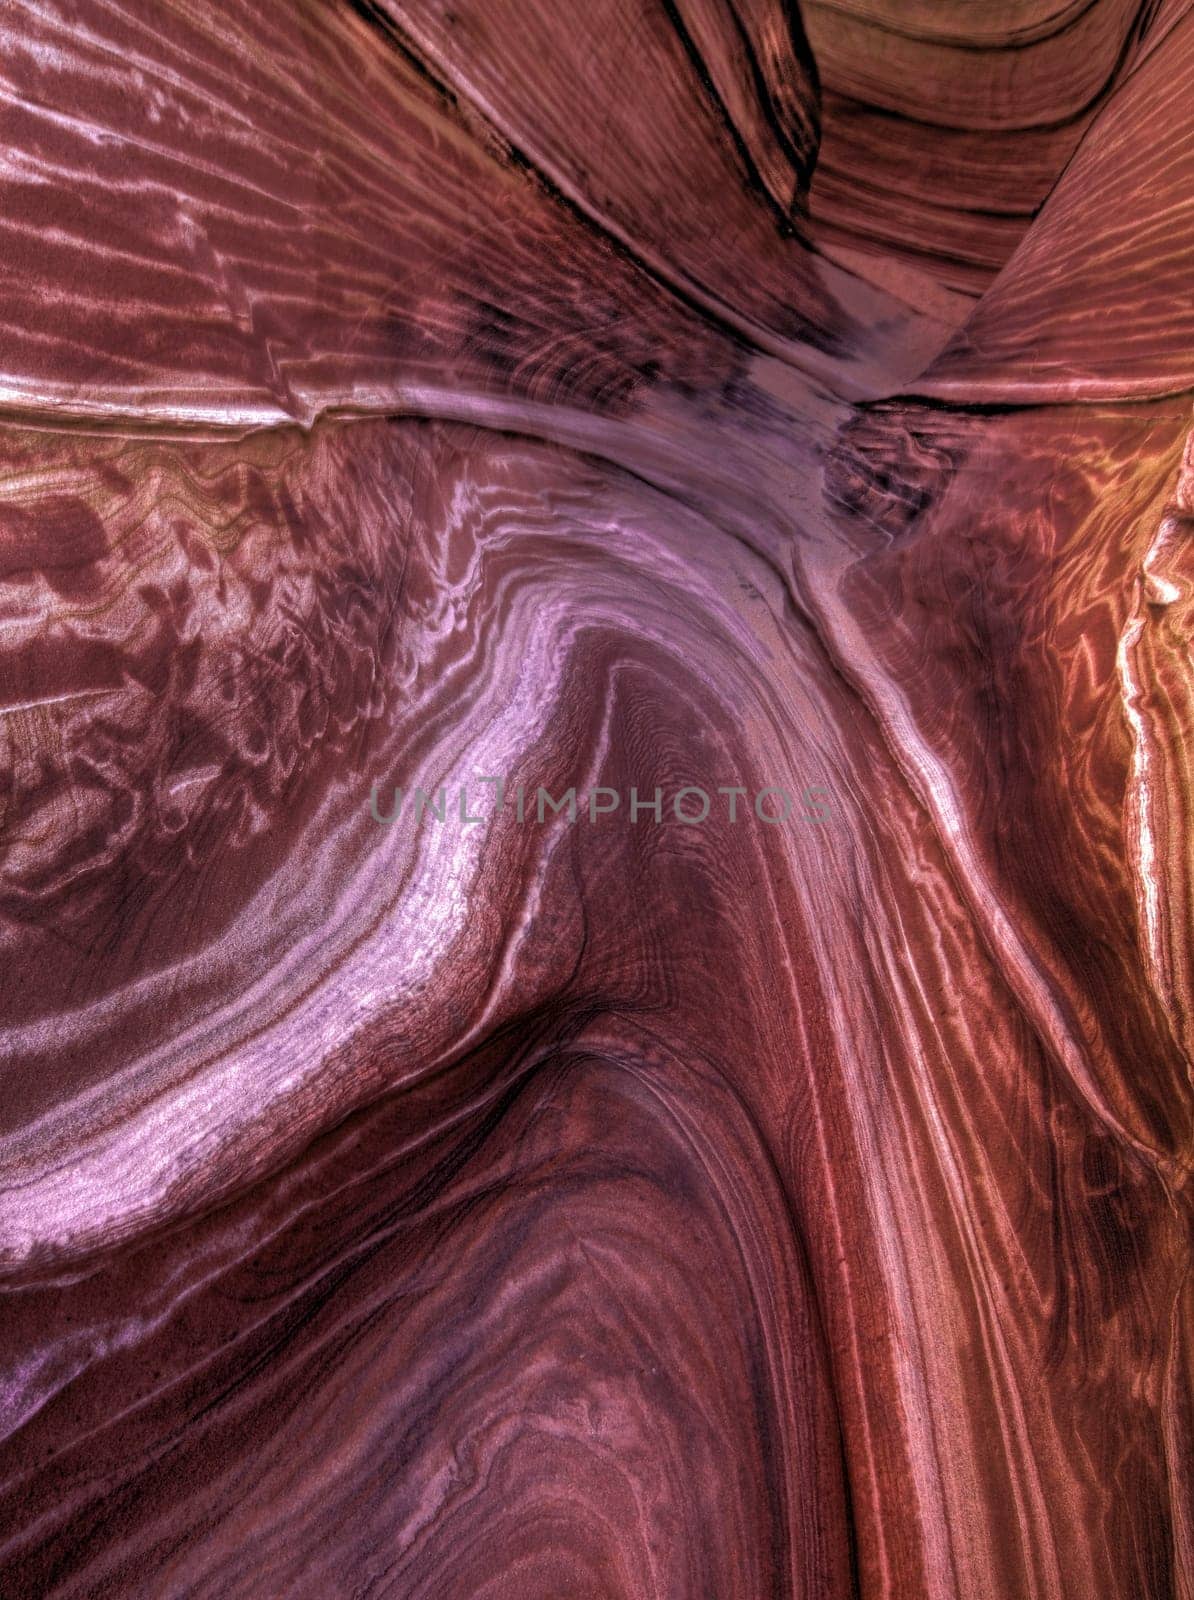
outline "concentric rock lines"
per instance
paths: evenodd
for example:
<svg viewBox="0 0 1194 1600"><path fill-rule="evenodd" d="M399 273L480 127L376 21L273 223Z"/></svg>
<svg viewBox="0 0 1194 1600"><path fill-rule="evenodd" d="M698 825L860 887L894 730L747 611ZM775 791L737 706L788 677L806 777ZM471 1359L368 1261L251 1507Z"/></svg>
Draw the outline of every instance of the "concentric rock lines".
<svg viewBox="0 0 1194 1600"><path fill-rule="evenodd" d="M1192 1128L1190 441L1194 23L1179 0L934 6L855 0L595 0L594 5L16 0L1 19L0 320L0 1595L639 1600L1187 1600L1194 1595L1189 1184ZM746 798L687 820L670 803L684 788ZM753 797L813 790L819 803L769 815ZM431 802L371 815L395 788Z"/></svg>

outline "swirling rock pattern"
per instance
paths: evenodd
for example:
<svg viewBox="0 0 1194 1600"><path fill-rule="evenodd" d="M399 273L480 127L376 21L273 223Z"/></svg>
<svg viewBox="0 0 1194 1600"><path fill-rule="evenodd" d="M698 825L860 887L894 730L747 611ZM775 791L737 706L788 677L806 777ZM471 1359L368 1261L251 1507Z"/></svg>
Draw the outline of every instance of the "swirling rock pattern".
<svg viewBox="0 0 1194 1600"><path fill-rule="evenodd" d="M1178 0L896 6L884 0L596 0L590 7L462 1L14 0L0 21L6 158L0 182L0 1064L0 1594L7 1597L641 1597L645 1600L1190 1600L1194 1590L1190 1199L1194 1025L1190 367L1193 23ZM684 786L738 792L694 825L671 802ZM785 820L754 801L767 788L802 797Z"/></svg>
<svg viewBox="0 0 1194 1600"><path fill-rule="evenodd" d="M824 135L815 202L825 240L919 270L941 286L971 296L982 292L1016 248L1095 118L1116 101L1122 116L1138 91L1120 95L1136 68L1188 7L1183 0L1012 0L979 8L963 0L807 0L804 9L824 88ZM1176 87L1167 83L1163 101L1131 114L1138 130L1141 114L1167 121L1180 102ZM1130 160L1120 148L1110 158L1131 188ZM1090 194L1086 221L1097 222L1098 201ZM1148 143L1141 137L1134 157L1147 157ZM1111 138L1104 128L1095 147L1106 148Z"/></svg>

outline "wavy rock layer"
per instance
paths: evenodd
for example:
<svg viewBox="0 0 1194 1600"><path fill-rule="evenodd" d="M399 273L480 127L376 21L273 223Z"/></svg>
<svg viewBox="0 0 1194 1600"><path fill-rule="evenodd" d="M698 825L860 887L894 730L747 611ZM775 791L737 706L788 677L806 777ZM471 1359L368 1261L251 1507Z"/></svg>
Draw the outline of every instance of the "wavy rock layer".
<svg viewBox="0 0 1194 1600"><path fill-rule="evenodd" d="M862 270L874 271L877 257L892 267L924 273L938 285L970 296L981 294L1018 245L1085 134L1169 28L1190 9L1185 0L1021 0L979 7L966 0L807 0L804 9L824 88L824 142L820 153L816 205L825 240L868 256ZM1175 86L1143 113L1167 124L1180 99ZM1120 148L1113 159L1127 180L1131 164ZM1086 220L1098 218L1092 196Z"/></svg>
<svg viewBox="0 0 1194 1600"><path fill-rule="evenodd" d="M807 25L777 0L576 7L293 0L274 6L15 5L4 15L0 435L0 1592L7 1597L802 1597L806 1600L1176 1600L1193 1595L1190 1233L1192 996L1190 293L1194 33L1182 5L926 6L809 3ZM686 785L714 797L699 823L672 802Z"/></svg>

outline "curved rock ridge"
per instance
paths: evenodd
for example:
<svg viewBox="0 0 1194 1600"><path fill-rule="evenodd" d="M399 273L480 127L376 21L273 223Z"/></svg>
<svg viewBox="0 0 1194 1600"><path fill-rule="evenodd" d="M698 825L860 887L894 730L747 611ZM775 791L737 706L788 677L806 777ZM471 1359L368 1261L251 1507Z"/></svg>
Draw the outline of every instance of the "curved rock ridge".
<svg viewBox="0 0 1194 1600"><path fill-rule="evenodd" d="M0 405L9 413L245 428L312 419L325 410L383 413L478 389L606 407L710 337L698 308L783 351L795 337L832 346L836 314L794 225L817 129L815 83L801 37L777 15L749 26L716 10L678 29L660 7L651 40L615 6L590 22L609 54L603 67L588 36L545 9L542 39L489 8L483 22L428 6L391 19L377 7L286 2L267 16L234 0L172 10L166 27L140 3L29 6L18 0L7 30L0 87L11 154L3 177L4 325L10 332L0 370ZM513 65L554 62L555 97ZM649 89L658 111L634 133L633 107ZM493 52L486 29L511 41L509 56ZM643 82L611 86L635 62ZM582 66L593 98L575 93Z"/></svg>
<svg viewBox="0 0 1194 1600"><path fill-rule="evenodd" d="M1194 1593L1189 1185L1193 1152L1190 557L1194 456L1188 364L1191 24L1185 4L1019 0L1002 8L861 1L671 0L662 5L293 0L274 5L19 0L0 18L3 166L0 421L0 1593L7 1599L386 1600L1188 1600Z"/></svg>
<svg viewBox="0 0 1194 1600"><path fill-rule="evenodd" d="M1194 72L1194 14L1185 12L1154 44L1090 127L1029 234L953 340L916 386L922 393L959 403L1037 403L1069 398L1110 400L1187 393L1194 378L1191 357L1192 197L1187 163L1194 133L1189 105Z"/></svg>
<svg viewBox="0 0 1194 1600"><path fill-rule="evenodd" d="M886 0L807 0L805 13L824 88L824 136L812 202L827 241L873 256L888 256L949 290L975 296L1010 259L1094 119L1188 6L1182 0L1038 0L984 7L958 0L929 5ZM1119 176L1131 179L1134 159L1116 160ZM1142 154L1158 141L1138 126ZM1150 114L1167 117L1159 101Z"/></svg>

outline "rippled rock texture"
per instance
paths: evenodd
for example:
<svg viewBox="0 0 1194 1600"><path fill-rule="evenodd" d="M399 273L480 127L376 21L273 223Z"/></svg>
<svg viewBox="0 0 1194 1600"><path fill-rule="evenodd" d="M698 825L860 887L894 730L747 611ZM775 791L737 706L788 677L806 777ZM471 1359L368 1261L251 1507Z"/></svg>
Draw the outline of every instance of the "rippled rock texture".
<svg viewBox="0 0 1194 1600"><path fill-rule="evenodd" d="M1194 1593L1190 1210L1194 977L1194 444L1194 19L1185 0L806 0L475 0L12 0L0 19L4 155L0 192L0 1596L222 1600L616 1600L1189 1600Z"/></svg>

